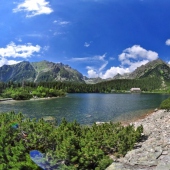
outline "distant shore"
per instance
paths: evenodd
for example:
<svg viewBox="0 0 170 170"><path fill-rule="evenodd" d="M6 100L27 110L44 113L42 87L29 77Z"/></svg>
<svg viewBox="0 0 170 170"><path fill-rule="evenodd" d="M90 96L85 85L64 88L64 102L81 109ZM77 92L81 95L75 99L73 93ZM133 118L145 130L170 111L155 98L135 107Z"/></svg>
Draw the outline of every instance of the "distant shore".
<svg viewBox="0 0 170 170"><path fill-rule="evenodd" d="M36 97L38 98L32 98L28 100L46 100L50 99L61 98L61 96L56 96L58 97L48 97L40 98Z"/></svg>
<svg viewBox="0 0 170 170"><path fill-rule="evenodd" d="M46 100L58 98L61 98L61 96L56 96L58 97L48 97L40 98L36 97L38 98L33 98L26 100L15 100L11 98L2 98L1 97L0 102L6 102L4 103L9 102L14 102L27 101L33 101L42 100Z"/></svg>
<svg viewBox="0 0 170 170"><path fill-rule="evenodd" d="M6 101L13 100L12 98L2 98L1 97L0 102L2 101Z"/></svg>

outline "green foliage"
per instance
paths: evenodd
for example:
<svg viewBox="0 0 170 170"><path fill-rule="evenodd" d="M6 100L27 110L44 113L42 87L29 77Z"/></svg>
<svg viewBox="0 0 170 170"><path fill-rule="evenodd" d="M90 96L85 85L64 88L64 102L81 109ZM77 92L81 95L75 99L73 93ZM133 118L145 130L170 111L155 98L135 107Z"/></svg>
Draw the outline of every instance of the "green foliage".
<svg viewBox="0 0 170 170"><path fill-rule="evenodd" d="M64 96L65 94L62 90L58 90L50 88L45 88L47 87L38 86L37 88L33 88L26 86L28 87L24 87L14 88L12 87L5 89L3 93L2 94L3 97L6 98L13 98L15 100L26 100L32 98L36 96L37 97L51 97Z"/></svg>
<svg viewBox="0 0 170 170"><path fill-rule="evenodd" d="M143 127L141 126L136 129L131 125L124 127L119 123L114 124L110 122L111 123L105 123L101 125L94 125L90 127L83 127L75 121L70 123L63 119L60 125L56 127L53 124L45 122L43 119L38 120L25 118L21 113L17 114L12 112L8 113L4 113L0 114L0 134L1 132L0 141L0 168L5 170L10 169L35 169L39 169L31 160L28 153L32 150L38 150L52 158L51 165L61 164L61 168L64 169L84 170L85 169L91 170L93 169L100 170L104 169L113 161L109 159L109 154L113 154L119 156L124 156L128 151L132 149L135 143L140 140ZM17 123L20 127L17 129L13 129L12 126L13 123ZM27 137L23 137L21 133L23 131L28 134Z"/></svg>
<svg viewBox="0 0 170 170"><path fill-rule="evenodd" d="M165 109L170 110L170 98L167 99L163 101L162 102L160 105L161 110L162 109Z"/></svg>
<svg viewBox="0 0 170 170"><path fill-rule="evenodd" d="M29 91L29 90L26 89L21 87L19 88L14 88L10 87L12 88L7 88L2 95L3 97L8 98L13 98L15 100L26 100L31 98L32 96Z"/></svg>

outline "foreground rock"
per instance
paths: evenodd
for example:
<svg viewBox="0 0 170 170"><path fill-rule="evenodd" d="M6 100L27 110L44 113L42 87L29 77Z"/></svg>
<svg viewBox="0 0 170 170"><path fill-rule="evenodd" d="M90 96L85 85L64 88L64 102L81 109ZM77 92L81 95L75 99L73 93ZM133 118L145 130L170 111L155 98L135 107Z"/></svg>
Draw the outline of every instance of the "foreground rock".
<svg viewBox="0 0 170 170"><path fill-rule="evenodd" d="M126 154L124 158L122 158L118 159L109 166L106 170L170 170L170 112L168 112L164 110L159 110L157 111L143 119L133 123L136 127L142 124L144 128L144 133L145 139L141 142L136 144L134 150L130 151Z"/></svg>

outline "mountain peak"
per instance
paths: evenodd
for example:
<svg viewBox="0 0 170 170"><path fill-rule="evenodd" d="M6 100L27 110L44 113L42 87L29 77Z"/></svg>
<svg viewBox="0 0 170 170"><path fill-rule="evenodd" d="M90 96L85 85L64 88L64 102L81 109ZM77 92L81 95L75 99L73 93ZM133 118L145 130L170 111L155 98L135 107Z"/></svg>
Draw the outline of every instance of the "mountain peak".
<svg viewBox="0 0 170 170"><path fill-rule="evenodd" d="M1 67L0 68L1 81L5 82L12 81L16 82L29 81L36 82L45 81L49 82L48 81L52 82L53 81L71 81L84 83L83 76L83 75L76 70L72 69L70 66L60 63L58 64L44 60L43 61L37 62L33 62L31 63L27 61L24 61L17 64L11 65L5 65Z"/></svg>
<svg viewBox="0 0 170 170"><path fill-rule="evenodd" d="M166 77L164 78L169 79L170 72L170 68L167 63L166 64L163 60L159 59L158 59L151 61L146 64L139 67L133 72L129 75L129 78L134 79L138 78L142 78L150 76L150 77L157 76Z"/></svg>

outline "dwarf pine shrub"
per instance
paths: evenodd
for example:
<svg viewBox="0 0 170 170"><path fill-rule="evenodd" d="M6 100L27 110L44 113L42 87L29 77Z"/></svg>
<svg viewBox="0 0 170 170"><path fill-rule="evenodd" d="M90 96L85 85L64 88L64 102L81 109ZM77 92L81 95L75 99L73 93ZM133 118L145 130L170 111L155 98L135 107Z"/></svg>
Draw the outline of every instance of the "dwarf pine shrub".
<svg viewBox="0 0 170 170"><path fill-rule="evenodd" d="M29 152L33 150L37 150L45 154L47 158L47 160L51 160L50 165L55 167L56 165L60 165L61 169L67 169L82 170L86 169L91 170L95 169L98 170L102 170L106 168L112 161L108 155L111 154L119 156L123 156L130 150L134 147L134 144L140 140L143 129L141 126L136 131L133 125L130 125L125 127L118 123L105 123L101 125L97 125L95 124L90 127L81 126L80 124L75 121L73 122L67 122L64 118L62 121L57 127L54 124L46 122L42 119L38 120L24 117L22 113L15 114L13 111L8 113L0 113L0 169L5 170L13 169L22 170L36 170L41 169L30 159Z"/></svg>

